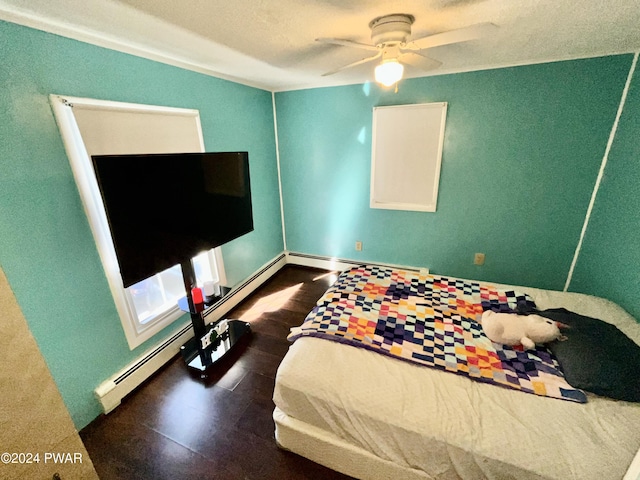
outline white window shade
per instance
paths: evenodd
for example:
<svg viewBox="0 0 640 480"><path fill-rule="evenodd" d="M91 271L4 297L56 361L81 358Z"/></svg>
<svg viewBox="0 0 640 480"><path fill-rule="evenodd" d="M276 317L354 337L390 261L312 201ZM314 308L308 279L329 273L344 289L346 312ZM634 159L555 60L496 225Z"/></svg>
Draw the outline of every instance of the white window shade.
<svg viewBox="0 0 640 480"><path fill-rule="evenodd" d="M73 112L85 146L89 155L122 154L183 153L198 152L203 151L198 111L192 110L148 107L145 111L123 108L118 109L73 103Z"/></svg>
<svg viewBox="0 0 640 480"><path fill-rule="evenodd" d="M436 211L447 103L430 103L409 105L378 107L373 108L372 153L370 204L371 208L406 210L432 212Z"/></svg>

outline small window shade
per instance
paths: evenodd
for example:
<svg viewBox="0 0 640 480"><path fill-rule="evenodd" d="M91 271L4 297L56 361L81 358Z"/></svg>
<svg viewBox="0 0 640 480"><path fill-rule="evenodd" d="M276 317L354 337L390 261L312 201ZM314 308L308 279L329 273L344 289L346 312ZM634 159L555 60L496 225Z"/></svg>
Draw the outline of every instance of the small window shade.
<svg viewBox="0 0 640 480"><path fill-rule="evenodd" d="M371 208L435 212L436 208L447 103L436 103L378 107L373 108L371 189L370 194L370 204Z"/></svg>

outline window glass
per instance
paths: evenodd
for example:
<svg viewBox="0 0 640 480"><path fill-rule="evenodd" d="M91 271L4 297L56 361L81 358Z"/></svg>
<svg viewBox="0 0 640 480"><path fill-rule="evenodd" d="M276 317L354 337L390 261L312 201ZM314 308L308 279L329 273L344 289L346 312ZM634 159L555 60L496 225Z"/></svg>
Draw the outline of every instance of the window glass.
<svg viewBox="0 0 640 480"><path fill-rule="evenodd" d="M128 293L131 297L137 318L138 323L143 325L161 315L175 308L179 298L185 296L184 284L180 265L176 265L171 268L135 284L127 288ZM193 264L196 275L197 285L202 286L205 281L218 281L217 267L215 257L212 252L205 252L193 258Z"/></svg>
<svg viewBox="0 0 640 480"><path fill-rule="evenodd" d="M201 288L205 281L219 281L219 277L217 271L217 267L213 250L201 253L193 259L193 263L196 276L197 283Z"/></svg>

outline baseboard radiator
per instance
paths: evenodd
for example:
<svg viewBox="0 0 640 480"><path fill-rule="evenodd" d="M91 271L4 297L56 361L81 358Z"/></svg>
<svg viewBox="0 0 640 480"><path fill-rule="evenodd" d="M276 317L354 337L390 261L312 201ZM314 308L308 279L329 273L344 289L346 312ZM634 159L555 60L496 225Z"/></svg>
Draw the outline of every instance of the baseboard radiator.
<svg viewBox="0 0 640 480"><path fill-rule="evenodd" d="M426 268L374 262L366 261L361 261L350 259L344 259L293 252L286 252L287 264L291 264L331 270L343 271L364 264L385 267L395 268L428 274L429 270Z"/></svg>
<svg viewBox="0 0 640 480"><path fill-rule="evenodd" d="M119 405L124 397L131 392L176 355L180 350L181 346L193 337L191 322L187 322L170 337L150 350L97 387L94 391L105 413L109 413ZM286 255L283 253L265 265L240 285L236 287L219 302L205 313L205 322L211 323L223 318L226 314L265 282L287 263Z"/></svg>

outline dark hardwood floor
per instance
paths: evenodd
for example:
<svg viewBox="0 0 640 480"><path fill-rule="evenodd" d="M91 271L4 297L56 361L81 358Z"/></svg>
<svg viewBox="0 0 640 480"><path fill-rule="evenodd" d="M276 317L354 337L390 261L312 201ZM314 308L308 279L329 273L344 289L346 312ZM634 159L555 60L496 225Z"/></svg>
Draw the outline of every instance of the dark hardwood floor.
<svg viewBox="0 0 640 480"><path fill-rule="evenodd" d="M216 364L209 379L205 382L191 375L179 355L129 396L110 415L103 415L79 432L101 479L151 479L155 480L220 479L342 479L349 478L287 451L280 450L275 443L272 415L274 405L272 399L276 371L290 344L286 339L290 327L299 325L336 276L329 272L302 267L286 266L226 317L247 320L252 326L252 337L220 364Z"/></svg>

